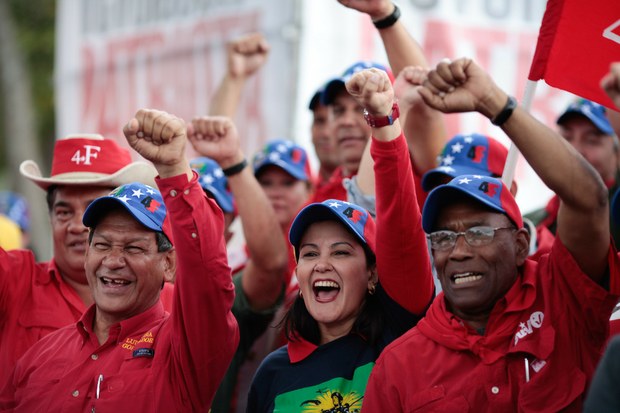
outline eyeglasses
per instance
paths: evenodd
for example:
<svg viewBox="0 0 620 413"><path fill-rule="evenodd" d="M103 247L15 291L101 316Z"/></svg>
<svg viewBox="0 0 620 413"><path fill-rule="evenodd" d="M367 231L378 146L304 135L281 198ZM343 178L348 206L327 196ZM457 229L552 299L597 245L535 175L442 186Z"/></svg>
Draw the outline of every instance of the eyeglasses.
<svg viewBox="0 0 620 413"><path fill-rule="evenodd" d="M505 229L516 230L514 227L503 227L475 226L463 232L457 232L446 230L437 231L428 234L428 239L430 240L432 249L438 251L445 251L453 248L456 243L457 238L462 235L470 246L477 247L487 245L493 241L496 231Z"/></svg>

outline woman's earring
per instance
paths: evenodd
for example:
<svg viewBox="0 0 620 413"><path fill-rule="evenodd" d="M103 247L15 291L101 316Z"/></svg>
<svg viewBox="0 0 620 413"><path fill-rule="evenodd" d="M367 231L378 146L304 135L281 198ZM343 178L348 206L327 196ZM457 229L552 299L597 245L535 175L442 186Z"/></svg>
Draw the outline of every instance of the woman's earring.
<svg viewBox="0 0 620 413"><path fill-rule="evenodd" d="M371 284L368 289L368 293L371 295L374 295L376 291L376 284Z"/></svg>

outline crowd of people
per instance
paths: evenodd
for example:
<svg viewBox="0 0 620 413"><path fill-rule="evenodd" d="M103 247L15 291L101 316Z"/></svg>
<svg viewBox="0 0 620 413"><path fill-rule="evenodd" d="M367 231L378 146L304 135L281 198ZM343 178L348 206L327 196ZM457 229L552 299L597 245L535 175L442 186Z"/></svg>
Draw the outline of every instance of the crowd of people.
<svg viewBox="0 0 620 413"><path fill-rule="evenodd" d="M186 122L170 113L140 108L123 128L124 139L143 161L132 161L132 154L115 141L96 134L69 135L55 141L51 171L47 177L34 161L23 161L19 172L46 193L54 250L50 262L39 262L28 247L31 233L28 203L16 192L0 191L0 412L50 411L311 412L537 411L606 412L620 410L620 312L620 259L615 244L620 242L620 114L620 61L599 82L616 109L578 97L557 118L557 128L549 128L527 112L471 58L443 59L433 67L400 19L400 9L389 0L340 2L371 19L383 42L389 63L356 62L318 88L310 100L312 143L320 166L314 175L306 150L292 139L268 139L256 154L246 154L234 120L247 80L258 72L268 58L270 46L259 32L246 35L228 44L226 73L212 98L209 112ZM517 183L501 181L508 151L496 138L477 133L446 136L445 114L475 112L503 131L554 195L544 208L523 215L516 201ZM242 248L232 244L234 222L241 222ZM187 159L190 144L199 157Z"/></svg>

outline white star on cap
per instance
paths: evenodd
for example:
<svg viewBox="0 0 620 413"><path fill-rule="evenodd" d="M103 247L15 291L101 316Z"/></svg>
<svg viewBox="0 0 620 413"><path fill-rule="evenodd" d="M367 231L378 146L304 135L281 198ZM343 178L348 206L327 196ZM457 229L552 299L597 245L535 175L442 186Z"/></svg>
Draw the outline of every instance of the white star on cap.
<svg viewBox="0 0 620 413"><path fill-rule="evenodd" d="M147 190L146 190L149 195L153 195L155 192L152 188L147 186Z"/></svg>
<svg viewBox="0 0 620 413"><path fill-rule="evenodd" d="M282 144L278 144L280 145L277 145L276 150L282 153L286 152L287 150L287 149L286 145Z"/></svg>
<svg viewBox="0 0 620 413"><path fill-rule="evenodd" d="M472 180L466 177L459 179L458 183L461 184L469 184Z"/></svg>
<svg viewBox="0 0 620 413"><path fill-rule="evenodd" d="M203 179L205 183L205 184L210 185L213 183L214 179L211 174L206 174Z"/></svg>
<svg viewBox="0 0 620 413"><path fill-rule="evenodd" d="M444 157L443 162L444 165L451 165L453 162L455 158L452 156L450 155L448 155Z"/></svg>
<svg viewBox="0 0 620 413"><path fill-rule="evenodd" d="M143 194L140 188L136 190L132 190L132 196L135 197L140 198Z"/></svg>
<svg viewBox="0 0 620 413"><path fill-rule="evenodd" d="M273 152L269 154L269 159L272 161L277 161L281 159L280 153L276 152Z"/></svg>
<svg viewBox="0 0 620 413"><path fill-rule="evenodd" d="M452 152L453 153L460 153L461 151L464 147L460 142L457 142L457 143L451 146Z"/></svg>
<svg viewBox="0 0 620 413"><path fill-rule="evenodd" d="M129 199L126 195L122 195L124 196L118 197L116 198L124 202L125 203L127 203L128 202L130 198Z"/></svg>
<svg viewBox="0 0 620 413"><path fill-rule="evenodd" d="M467 143L471 143L473 142L473 138L471 136L468 136L464 137L464 142Z"/></svg>
<svg viewBox="0 0 620 413"><path fill-rule="evenodd" d="M213 171L213 175L217 178L222 178L224 176L223 172L221 168L218 168Z"/></svg>
<svg viewBox="0 0 620 413"><path fill-rule="evenodd" d="M341 206L340 205L338 202L332 202L328 205L333 208L337 208Z"/></svg>
<svg viewBox="0 0 620 413"><path fill-rule="evenodd" d="M441 166L437 168L438 171L446 173L453 173L457 171L452 167L448 166L447 166Z"/></svg>

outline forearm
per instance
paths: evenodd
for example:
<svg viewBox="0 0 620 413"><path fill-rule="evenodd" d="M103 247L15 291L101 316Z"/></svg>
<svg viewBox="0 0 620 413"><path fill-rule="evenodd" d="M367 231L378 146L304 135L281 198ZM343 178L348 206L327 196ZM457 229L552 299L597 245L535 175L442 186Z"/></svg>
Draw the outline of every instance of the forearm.
<svg viewBox="0 0 620 413"><path fill-rule="evenodd" d="M287 244L270 201L253 175L252 170L248 167L238 174L229 177L228 181L235 199L240 219L241 218L245 241L249 251L250 259L244 271L243 288L248 300L254 309L259 310L269 308L276 302L280 295L288 262L287 249Z"/></svg>
<svg viewBox="0 0 620 413"><path fill-rule="evenodd" d="M177 339L172 343L175 356L181 366L192 366L192 370L200 376L196 378L202 385L202 389L192 389L198 394L206 394L215 389L224 373L238 343L238 328L231 311L234 295L234 289L230 272L227 262L226 249L223 237L223 215L215 201L207 199L195 176L191 182L184 182L184 177L180 176L167 179L157 179L157 183L163 196L173 233L173 241L177 256L177 272L175 284L174 301L171 317L173 334Z"/></svg>
<svg viewBox="0 0 620 413"><path fill-rule="evenodd" d="M436 161L442 150L447 136L447 132L444 121L444 114L429 107L421 100L420 103L411 107L403 121L404 129L403 129L413 160L413 165L417 174L421 176L427 171L436 167Z"/></svg>
<svg viewBox="0 0 620 413"><path fill-rule="evenodd" d="M414 40L405 27L400 19L395 24L390 27L378 30L384 46L389 62L391 69L396 77L400 71L407 66L420 66L426 68L428 67L428 63L420 45Z"/></svg>
<svg viewBox="0 0 620 413"><path fill-rule="evenodd" d="M245 77L240 76L234 77L227 73L219 85L210 103L209 115L214 116L224 116L232 118L235 116L241 99L241 95L246 81Z"/></svg>
<svg viewBox="0 0 620 413"><path fill-rule="evenodd" d="M393 139L381 141L375 138L373 142L372 153L375 163L377 210L377 268L382 285L391 298L412 313L419 314L426 308L433 295L433 282L430 261L425 234L421 226L421 215L417 200L410 158L404 138L401 134L398 139Z"/></svg>

